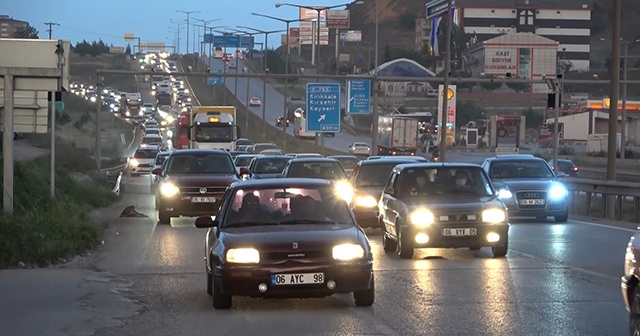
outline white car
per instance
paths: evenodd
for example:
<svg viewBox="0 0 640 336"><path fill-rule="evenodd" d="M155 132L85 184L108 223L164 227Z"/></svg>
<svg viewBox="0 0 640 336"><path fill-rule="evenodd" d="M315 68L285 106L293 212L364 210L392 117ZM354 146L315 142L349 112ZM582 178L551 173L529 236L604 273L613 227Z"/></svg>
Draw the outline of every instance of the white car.
<svg viewBox="0 0 640 336"><path fill-rule="evenodd" d="M165 149L165 143L164 143L162 138L160 135L150 134L149 135L145 135L142 139L142 145L155 146L153 145L161 147L161 149Z"/></svg>
<svg viewBox="0 0 640 336"><path fill-rule="evenodd" d="M162 152L158 152L151 170L152 171L156 168L161 167L166 159L168 158L171 153L170 151L160 151ZM156 189L160 182L160 176L152 174L150 174L151 184L151 192L154 193Z"/></svg>
<svg viewBox="0 0 640 336"><path fill-rule="evenodd" d="M160 152L160 147L152 145L141 145L136 151L133 156L129 161L129 164L131 176L138 176L146 173L150 173L154 165L157 154Z"/></svg>
<svg viewBox="0 0 640 336"><path fill-rule="evenodd" d="M153 135L157 135L161 136L162 135L160 129L156 128L146 128L144 134L144 136Z"/></svg>
<svg viewBox="0 0 640 336"><path fill-rule="evenodd" d="M361 155L370 155L371 151L371 150L368 144L363 142L354 142L349 148L349 152L350 154Z"/></svg>
<svg viewBox="0 0 640 336"><path fill-rule="evenodd" d="M261 100L257 97L252 97L249 102L249 106L261 106Z"/></svg>

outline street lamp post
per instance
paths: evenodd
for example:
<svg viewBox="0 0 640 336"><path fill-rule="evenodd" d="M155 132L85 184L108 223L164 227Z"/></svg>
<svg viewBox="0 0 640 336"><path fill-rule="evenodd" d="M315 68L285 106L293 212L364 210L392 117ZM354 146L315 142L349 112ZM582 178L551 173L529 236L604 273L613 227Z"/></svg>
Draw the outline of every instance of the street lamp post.
<svg viewBox="0 0 640 336"><path fill-rule="evenodd" d="M266 18L286 23L286 45L285 68L285 75L289 75L290 66L289 62L290 56L290 24L296 22L306 21L307 20L295 19L283 19L278 17L266 15L254 12L252 15ZM283 129L283 148L286 152L287 144L287 123L289 115L288 110L288 89L289 81L288 76L285 77L284 98L284 106L282 127Z"/></svg>
<svg viewBox="0 0 640 336"><path fill-rule="evenodd" d="M451 12L452 10L452 0L447 0L447 20L445 50L445 60L443 90L444 96L442 99L443 105L442 111L438 112L442 114L441 118L442 122L439 128L440 136L440 161L444 162L446 161L447 139L448 101L448 93L450 81L451 65L451 43L452 35L453 17ZM557 95L559 95L558 91ZM455 136L455 129L454 134Z"/></svg>
<svg viewBox="0 0 640 336"><path fill-rule="evenodd" d="M222 20L220 19L216 19L206 20L194 18L194 20L198 21L203 23L203 40L201 44L200 56L201 55L205 52L206 47L206 41L204 38L204 37L206 34L207 28L208 30L207 24L213 22ZM200 63L198 63L198 70L200 66Z"/></svg>
<svg viewBox="0 0 640 336"><path fill-rule="evenodd" d="M171 19L170 22L171 24L175 24L176 26L177 36L176 41L177 39L176 48L176 53L180 54L180 38L181 26L186 23L186 20L182 20L180 21Z"/></svg>
<svg viewBox="0 0 640 336"><path fill-rule="evenodd" d="M375 59L374 70L374 78L373 85L374 89L372 113L373 120L372 121L372 140L371 155L378 155L378 110L379 88L378 80L379 52L379 2L380 1L376 0L375 7L375 45L374 50L375 54L374 59Z"/></svg>
<svg viewBox="0 0 640 336"><path fill-rule="evenodd" d="M200 11L188 11L176 10L176 12L186 14L186 54L189 54L189 29L190 19L190 15L196 13L200 13Z"/></svg>
<svg viewBox="0 0 640 336"><path fill-rule="evenodd" d="M252 38L254 34L239 30L228 28L236 33L231 34L238 38L237 50L240 50L242 43L242 37L247 36L250 38ZM245 128L245 132L249 127L249 113L251 113L249 110L249 104L248 99L245 106L246 107ZM237 93L238 83L239 78L234 78L234 96L239 100L240 100ZM237 57L237 52L236 54L236 73L238 73L239 63ZM247 87L250 79L246 77ZM262 137L265 138L264 131ZM264 101L262 103L264 106ZM248 89L247 92L248 94Z"/></svg>

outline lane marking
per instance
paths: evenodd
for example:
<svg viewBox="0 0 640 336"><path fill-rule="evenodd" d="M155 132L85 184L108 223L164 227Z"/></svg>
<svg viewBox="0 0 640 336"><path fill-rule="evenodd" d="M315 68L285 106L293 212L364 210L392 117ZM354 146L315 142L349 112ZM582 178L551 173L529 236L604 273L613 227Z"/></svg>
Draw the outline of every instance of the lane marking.
<svg viewBox="0 0 640 336"><path fill-rule="evenodd" d="M558 267L552 267L548 268L549 270L556 269L563 269L572 271L576 271L582 273L593 276L608 280L619 280L620 277L613 276L601 273L584 268L575 266L568 264L564 264L561 262L550 259L548 259L513 249L509 249L512 251L523 256L536 260L548 265Z"/></svg>
<svg viewBox="0 0 640 336"><path fill-rule="evenodd" d="M613 226L605 224L601 224L597 223L589 222L578 220L570 219L569 222L574 222L572 223L587 225L605 228L611 229L628 232L632 232L634 233L638 231L638 230L631 229Z"/></svg>

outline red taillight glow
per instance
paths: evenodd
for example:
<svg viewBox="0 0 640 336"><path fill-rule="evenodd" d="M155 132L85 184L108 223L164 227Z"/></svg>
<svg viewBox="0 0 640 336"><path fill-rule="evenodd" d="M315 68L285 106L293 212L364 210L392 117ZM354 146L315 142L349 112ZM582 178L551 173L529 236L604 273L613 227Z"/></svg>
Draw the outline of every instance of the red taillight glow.
<svg viewBox="0 0 640 336"><path fill-rule="evenodd" d="M574 172L575 171L578 171L578 167L573 167Z"/></svg>

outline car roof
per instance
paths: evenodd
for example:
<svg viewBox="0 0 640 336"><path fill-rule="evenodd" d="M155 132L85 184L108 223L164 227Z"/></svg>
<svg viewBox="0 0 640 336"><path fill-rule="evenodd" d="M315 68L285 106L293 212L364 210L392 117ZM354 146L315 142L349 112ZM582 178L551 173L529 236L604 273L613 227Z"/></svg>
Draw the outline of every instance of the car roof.
<svg viewBox="0 0 640 336"><path fill-rule="evenodd" d="M291 160L292 158L288 156L284 155L256 155L255 158L257 160L276 159L280 159L285 158L283 159Z"/></svg>
<svg viewBox="0 0 640 336"><path fill-rule="evenodd" d="M160 150L160 146L158 145L148 145L144 144L137 148L136 151L158 151Z"/></svg>
<svg viewBox="0 0 640 336"><path fill-rule="evenodd" d="M383 157L383 158L364 160L360 161L359 165L383 165L393 163L399 164L410 163L428 163L427 159L422 158L410 157Z"/></svg>
<svg viewBox="0 0 640 336"><path fill-rule="evenodd" d="M510 155L498 156L486 159L489 161L498 161L498 162L502 161L506 162L511 161L542 161L547 162L543 159L529 154L520 154L516 155Z"/></svg>
<svg viewBox="0 0 640 336"><path fill-rule="evenodd" d="M173 150L172 155L181 155L204 154L208 154L231 155L226 150L214 149L180 149L182 150L174 151Z"/></svg>
<svg viewBox="0 0 640 336"><path fill-rule="evenodd" d="M241 181L231 184L230 188L234 189L253 188L281 188L285 187L288 188L320 187L332 185L334 183L328 180L311 178L279 178L277 179L262 179Z"/></svg>
<svg viewBox="0 0 640 336"><path fill-rule="evenodd" d="M163 138L160 135L156 134L145 134L144 138Z"/></svg>
<svg viewBox="0 0 640 336"><path fill-rule="evenodd" d="M241 157L239 158L246 157L255 157L259 154L249 154L251 153L247 154L246 153L244 154L239 154L235 157Z"/></svg>
<svg viewBox="0 0 640 336"><path fill-rule="evenodd" d="M327 158L343 159L348 158L352 159L356 159L360 161L361 161L361 159L354 155L330 155L332 156L327 156Z"/></svg>
<svg viewBox="0 0 640 336"><path fill-rule="evenodd" d="M291 159L291 163L301 163L310 162L308 163L315 162L334 162L339 163L339 161L333 158L329 158L323 157L324 158L316 157L308 157L304 158L293 158Z"/></svg>
<svg viewBox="0 0 640 336"><path fill-rule="evenodd" d="M441 167L456 168L473 168L482 169L481 165L469 163L436 163L424 162L422 163L412 163L400 164L395 167L395 169L400 170L415 168L437 168Z"/></svg>

